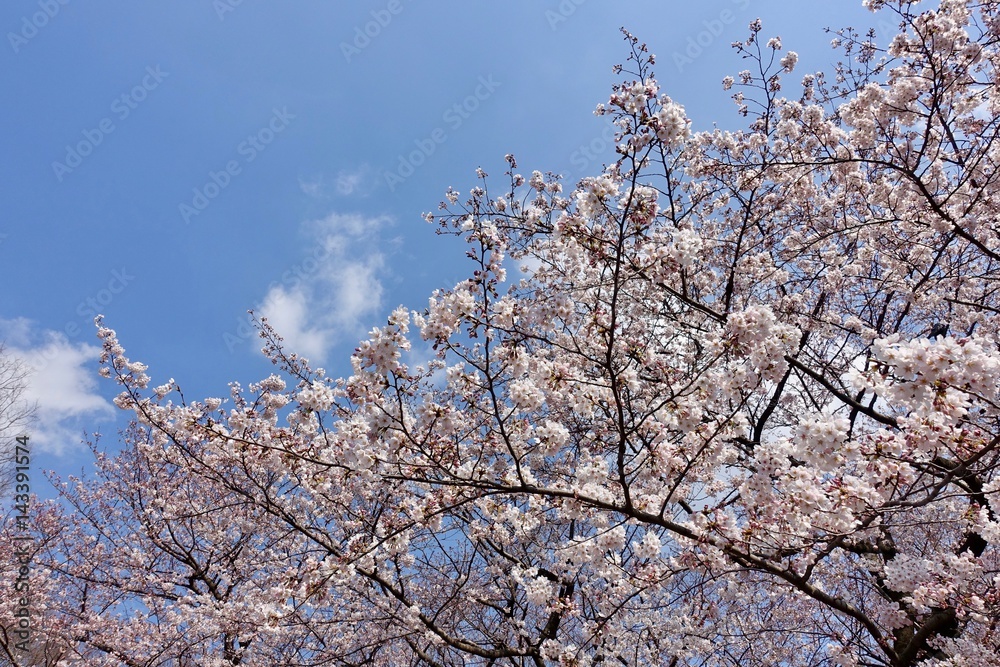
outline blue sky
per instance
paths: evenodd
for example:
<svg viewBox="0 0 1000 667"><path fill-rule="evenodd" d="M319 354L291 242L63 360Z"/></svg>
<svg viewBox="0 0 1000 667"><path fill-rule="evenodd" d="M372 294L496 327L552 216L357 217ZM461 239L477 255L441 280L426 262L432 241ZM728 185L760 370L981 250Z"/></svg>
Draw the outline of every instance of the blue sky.
<svg viewBox="0 0 1000 667"><path fill-rule="evenodd" d="M2 128L0 244L0 340L35 367L30 390L43 409L34 436L36 466L70 472L88 464L81 433L102 431L106 448L115 448L122 419L108 403L117 387L98 377L92 314L102 311L132 357L148 364L155 384L175 377L189 397L226 396L228 381L250 382L271 372L246 324L246 309L264 310L291 347L335 375L349 372L348 356L360 338L399 304L421 309L433 288L449 287L466 275L462 249L421 220L420 213L435 209L448 185L465 191L474 184L476 166L500 176L505 152L515 153L523 174L535 169L565 173L568 186L614 157L606 121L591 114L616 80L611 68L628 55L618 27L628 27L659 57L656 72L666 93L685 106L697 129L739 123L720 79L743 68L729 43L745 37L747 23L761 16L766 37L777 35L802 57L796 73L827 69L837 59L822 28L878 23L856 1L718 0L711 2L600 2L596 0L516 0L502 3L404 0L263 2L259 0L178 0L171 3L63 0L6 1L0 7L0 124Z"/></svg>

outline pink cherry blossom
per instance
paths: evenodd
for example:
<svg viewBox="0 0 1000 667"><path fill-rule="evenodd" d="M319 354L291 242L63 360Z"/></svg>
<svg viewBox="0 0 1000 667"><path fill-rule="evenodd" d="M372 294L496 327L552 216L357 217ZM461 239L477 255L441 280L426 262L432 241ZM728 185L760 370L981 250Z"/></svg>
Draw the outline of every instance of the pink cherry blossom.
<svg viewBox="0 0 1000 667"><path fill-rule="evenodd" d="M451 188L430 222L467 243L468 277L434 293L420 313L400 308L355 348L349 378L331 379L286 348L265 320L258 325L275 374L221 398L187 402L174 381L150 385L156 371L128 358L115 332L98 322L104 374L121 385L117 405L134 416L119 457L96 452L95 477L60 483L63 502L46 504L33 518L39 635L54 664L357 665L641 665L995 667L1000 649L1000 288L1000 92L1000 6L997 2L870 0L901 33L872 37L846 29L836 34L845 59L830 72L804 76L801 95L784 92L796 58L754 21L736 49L750 67L729 78L743 129L695 131L682 107L661 92L646 45L625 32L628 57L601 112L616 121L618 160L564 194L558 177L538 170L521 177L511 155L501 187L481 169L467 195ZM414 367L406 363L414 338L433 345L432 359ZM0 609L0 626L12 628L9 604ZM520 280L508 280L509 267L528 266ZM8 578L16 563L5 554L0 566Z"/></svg>

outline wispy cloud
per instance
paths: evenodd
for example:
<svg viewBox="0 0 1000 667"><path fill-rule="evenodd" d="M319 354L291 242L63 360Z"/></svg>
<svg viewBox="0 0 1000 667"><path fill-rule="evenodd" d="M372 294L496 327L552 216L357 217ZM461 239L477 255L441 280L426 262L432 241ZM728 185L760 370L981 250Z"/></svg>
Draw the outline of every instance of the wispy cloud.
<svg viewBox="0 0 1000 667"><path fill-rule="evenodd" d="M352 169L343 169L337 172L336 176L330 177L322 175L299 179L300 188L304 194L316 199L329 199L334 196L342 197L355 196L366 196L372 192L377 183L370 168L366 163Z"/></svg>
<svg viewBox="0 0 1000 667"><path fill-rule="evenodd" d="M342 171L337 175L337 194L345 196L355 194L364 183L365 174L363 169L354 172Z"/></svg>
<svg viewBox="0 0 1000 667"><path fill-rule="evenodd" d="M389 218L334 213L323 219L306 223L304 230L321 251L311 253L316 259L311 271L298 271L296 280L271 286L257 309L284 339L287 349L317 362L324 361L333 346L347 339L357 339L372 325L372 321L383 308L383 280L387 272L386 252L395 241L384 239L384 233L391 223Z"/></svg>
<svg viewBox="0 0 1000 667"><path fill-rule="evenodd" d="M315 198L324 198L324 186L322 176L308 179L299 178L299 182L300 188L305 195Z"/></svg>
<svg viewBox="0 0 1000 667"><path fill-rule="evenodd" d="M38 330L32 322L23 317L9 320L0 319L0 338L6 339L7 347L6 352L19 359L30 369L24 399L37 405L36 421L30 431L33 445L46 452L58 455L79 444L83 433L96 431L96 424L112 420L115 408L98 393L98 367L99 347L82 343L72 343L63 333L47 330Z"/></svg>

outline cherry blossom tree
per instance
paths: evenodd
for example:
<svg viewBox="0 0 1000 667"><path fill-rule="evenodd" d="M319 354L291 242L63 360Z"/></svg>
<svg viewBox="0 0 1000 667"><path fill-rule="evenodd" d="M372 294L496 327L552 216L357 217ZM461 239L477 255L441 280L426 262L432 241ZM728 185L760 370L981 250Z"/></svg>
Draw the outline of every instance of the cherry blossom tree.
<svg viewBox="0 0 1000 667"><path fill-rule="evenodd" d="M30 489L30 484L23 483L23 450L20 446L28 443L24 436L35 418L37 406L26 399L30 369L2 343L0 343L0 458L0 516L4 517L0 529L0 543L5 547L0 558L0 579L4 588L0 599L11 602L0 614L0 658L13 659L15 645L19 644L17 609L24 581L19 579L23 541L16 539L23 536L17 528L18 507L26 507L25 500L29 496L25 491ZM46 645L31 646L29 656L34 663L45 664Z"/></svg>
<svg viewBox="0 0 1000 667"><path fill-rule="evenodd" d="M352 376L335 380L286 348L264 320L259 330L277 374L222 398L188 402L173 381L157 386L102 322L103 372L123 386L117 405L136 414L119 458L99 457L96 479L64 484L65 503L40 513L38 561L52 575L45 599L53 619L47 635L93 665L759 665L996 666L1000 649L1000 476L1000 90L1000 1L867 2L901 25L887 43L845 29L834 40L846 56L833 73L807 74L791 84L798 57L755 23L737 48L748 68L726 81L746 128L695 132L682 106L660 91L646 47L626 32L630 56L608 101L596 110L616 123L618 160L565 195L559 177L537 171L522 177L512 156L499 191L483 171L468 195L450 190L431 222L468 242L469 278L432 296L423 312L399 308L354 351ZM433 358L410 363L417 338L433 343Z"/></svg>

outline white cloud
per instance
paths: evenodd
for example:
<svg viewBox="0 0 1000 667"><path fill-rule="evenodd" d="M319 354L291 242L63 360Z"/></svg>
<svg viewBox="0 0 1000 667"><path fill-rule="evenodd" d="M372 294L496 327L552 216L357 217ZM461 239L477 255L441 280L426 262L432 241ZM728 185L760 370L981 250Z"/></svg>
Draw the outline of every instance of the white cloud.
<svg viewBox="0 0 1000 667"><path fill-rule="evenodd" d="M367 196L372 190L374 185L377 181L373 180L371 169L366 163L352 169L343 169L337 172L336 176L331 178L320 175L305 179L300 177L299 182L301 191L308 196L317 199L327 199L334 195L345 197L353 195Z"/></svg>
<svg viewBox="0 0 1000 667"><path fill-rule="evenodd" d="M338 173L336 181L336 190L339 195L347 196L356 192L362 184L364 175L363 171L358 171L353 173L342 171Z"/></svg>
<svg viewBox="0 0 1000 667"><path fill-rule="evenodd" d="M333 290L336 317L344 321L357 323L362 317L375 311L381 306L383 290L379 277L379 271L383 268L384 262L382 253L371 253L359 262L346 262L333 269L326 278Z"/></svg>
<svg viewBox="0 0 1000 667"><path fill-rule="evenodd" d="M289 350L311 359L321 359L330 342L331 332L315 327L309 323L308 298L304 290L299 288L289 290L279 285L270 289L259 309L262 315L267 318L270 325L284 338L284 342Z"/></svg>
<svg viewBox="0 0 1000 667"><path fill-rule="evenodd" d="M391 223L387 217L370 217L334 213L325 218L305 223L304 230L313 243L313 248L300 263L284 274L287 280L270 288L257 309L283 338L287 349L316 362L324 362L333 346L349 338L353 343L373 325L373 321L383 308L383 278L387 271L385 251L394 242L383 239L383 230Z"/></svg>
<svg viewBox="0 0 1000 667"><path fill-rule="evenodd" d="M80 444L84 431L94 432L96 424L112 420L116 409L97 392L99 377L97 373L100 348L93 345L72 342L62 333L47 330L36 331L31 322L23 318L0 320L0 336L7 341L6 353L19 359L30 368L24 399L37 405L36 421L30 431L33 445L46 452L58 455Z"/></svg>
<svg viewBox="0 0 1000 667"><path fill-rule="evenodd" d="M304 194L314 198L323 198L323 182L321 177L312 179L306 180L300 178L299 181L300 188Z"/></svg>

